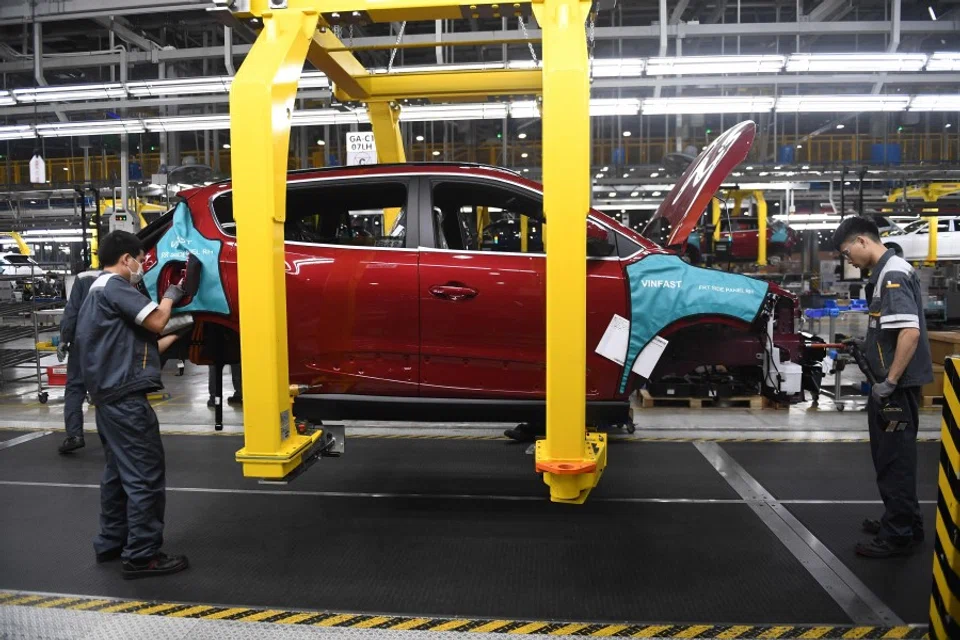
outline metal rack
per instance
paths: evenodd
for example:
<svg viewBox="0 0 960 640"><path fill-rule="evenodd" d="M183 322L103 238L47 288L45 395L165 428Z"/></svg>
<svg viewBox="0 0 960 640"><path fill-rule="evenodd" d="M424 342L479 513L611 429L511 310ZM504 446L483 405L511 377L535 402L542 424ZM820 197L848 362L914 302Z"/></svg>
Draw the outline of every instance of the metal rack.
<svg viewBox="0 0 960 640"><path fill-rule="evenodd" d="M38 312L45 309L51 309L64 306L65 301L61 299L38 298L34 296L30 301L0 301L0 389L7 382L36 378L38 399L42 404L48 400L48 393L44 390L41 366L40 334L50 331L58 330L58 324L41 325ZM5 378L3 371L28 366L35 370L32 374L10 380ZM0 282L15 282L36 277L31 275L0 275ZM32 348L12 347L3 346L27 338L32 338Z"/></svg>

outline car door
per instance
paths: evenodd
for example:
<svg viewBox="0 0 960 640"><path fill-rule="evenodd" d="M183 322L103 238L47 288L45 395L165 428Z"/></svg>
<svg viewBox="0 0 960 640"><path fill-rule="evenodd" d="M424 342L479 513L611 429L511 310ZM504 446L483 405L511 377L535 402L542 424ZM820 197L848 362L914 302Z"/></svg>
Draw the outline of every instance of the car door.
<svg viewBox="0 0 960 640"><path fill-rule="evenodd" d="M289 366L292 383L317 385L316 392L327 394L356 394L416 396L418 387L419 309L417 298L417 249L406 246L409 228L406 213L417 199L416 182L400 176L366 176L295 180L288 184L285 248ZM233 236L232 206L222 199L232 196L228 190L212 199L221 234ZM235 244L231 241L220 262L234 262L233 269L223 269L225 280L235 278ZM383 231L384 209L402 209L393 230ZM234 284L225 290L237 291ZM234 299L230 308L238 308Z"/></svg>
<svg viewBox="0 0 960 640"><path fill-rule="evenodd" d="M957 219L938 219L938 242L937 253L938 259L945 260L954 260L960 257L960 232L957 231Z"/></svg>
<svg viewBox="0 0 960 640"><path fill-rule="evenodd" d="M522 187L499 182L436 177L423 180L421 190L420 242L421 397L445 397L539 399L545 394L545 264L542 196ZM613 396L620 367L593 352L614 313L624 316L626 291L617 255L588 261L587 308L587 398L609 398ZM610 236L613 248L612 232L595 224L588 228L588 236Z"/></svg>

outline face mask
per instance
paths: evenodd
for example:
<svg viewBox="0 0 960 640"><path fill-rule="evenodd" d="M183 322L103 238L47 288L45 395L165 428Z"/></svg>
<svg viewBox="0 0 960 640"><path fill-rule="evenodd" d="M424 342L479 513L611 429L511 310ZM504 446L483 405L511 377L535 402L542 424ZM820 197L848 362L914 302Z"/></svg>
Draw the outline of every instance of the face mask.
<svg viewBox="0 0 960 640"><path fill-rule="evenodd" d="M136 261L138 266L138 271L131 271L130 280L131 284L135 285L139 284L142 280L143 276L143 268L141 263Z"/></svg>

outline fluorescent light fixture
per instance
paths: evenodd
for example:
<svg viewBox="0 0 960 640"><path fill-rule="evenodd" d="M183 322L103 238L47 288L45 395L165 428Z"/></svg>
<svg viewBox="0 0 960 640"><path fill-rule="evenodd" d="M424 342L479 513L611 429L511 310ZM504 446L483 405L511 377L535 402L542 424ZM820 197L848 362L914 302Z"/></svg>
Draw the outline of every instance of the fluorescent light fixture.
<svg viewBox="0 0 960 640"><path fill-rule="evenodd" d="M910 97L905 95L796 95L782 96L776 100L776 112L844 112L848 113L857 112L892 112L905 110L910 101Z"/></svg>
<svg viewBox="0 0 960 640"><path fill-rule="evenodd" d="M687 75L695 74L700 75L762 73L779 73L783 68L786 58L781 55L733 55L725 56L652 57L647 61L646 76Z"/></svg>
<svg viewBox="0 0 960 640"><path fill-rule="evenodd" d="M505 103L498 103L493 102L489 103L405 106L401 108L400 121L411 122L457 120L469 120L502 119L507 117L508 107Z"/></svg>
<svg viewBox="0 0 960 640"><path fill-rule="evenodd" d="M525 139L527 138L527 134L525 133L521 133L517 135L519 139Z"/></svg>
<svg viewBox="0 0 960 640"><path fill-rule="evenodd" d="M104 99L125 98L127 93L122 84L115 83L111 84L94 84L40 87L13 90L13 96L16 102L22 104L28 104L54 102L63 102Z"/></svg>
<svg viewBox="0 0 960 640"><path fill-rule="evenodd" d="M786 71L797 73L824 72L919 72L927 62L928 55L915 53L842 53L840 54L791 54L786 63Z"/></svg>
<svg viewBox="0 0 960 640"><path fill-rule="evenodd" d="M834 230L839 227L839 221L835 222L810 223L794 224L789 225L792 229L800 231L805 230Z"/></svg>
<svg viewBox="0 0 960 640"><path fill-rule="evenodd" d="M28 125L13 125L9 126L0 126L0 140L14 140L35 138L35 133L33 127Z"/></svg>
<svg viewBox="0 0 960 640"><path fill-rule="evenodd" d="M960 94L948 94L946 95L931 95L915 96L911 101L909 111L960 111Z"/></svg>
<svg viewBox="0 0 960 640"><path fill-rule="evenodd" d="M369 122L369 120L366 108L357 108L357 109L346 111L341 111L334 109L329 109L307 110L294 112L292 119L291 126L337 125L340 124L364 124ZM402 114L401 110L401 119L403 119Z"/></svg>
<svg viewBox="0 0 960 640"><path fill-rule="evenodd" d="M936 52L931 55L925 68L928 71L960 71L960 53L954 52Z"/></svg>
<svg viewBox="0 0 960 640"><path fill-rule="evenodd" d="M158 80L142 81L127 83L127 90L132 97L152 97L168 95L178 95L228 93L233 80L232 76L211 76L209 77L185 78Z"/></svg>
<svg viewBox="0 0 960 640"><path fill-rule="evenodd" d="M4 90L0 90L0 106L8 106L16 104L16 100L14 99L13 94L9 91Z"/></svg>
<svg viewBox="0 0 960 640"><path fill-rule="evenodd" d="M623 58L621 59L594 59L592 65L592 74L594 78L625 77L637 77L642 75L645 67L645 61L641 58Z"/></svg>
<svg viewBox="0 0 960 640"><path fill-rule="evenodd" d="M540 117L540 112L536 101L517 101L510 104L509 109L510 117L520 119L531 119Z"/></svg>
<svg viewBox="0 0 960 640"><path fill-rule="evenodd" d="M182 116L173 117L144 119L142 124L151 132L168 132L214 130L222 130L229 129L230 125L229 115L224 114L220 115Z"/></svg>
<svg viewBox="0 0 960 640"><path fill-rule="evenodd" d="M104 120L102 121L53 123L37 125L36 130L39 137L69 137L91 135L108 135L145 133L146 129L140 120Z"/></svg>
<svg viewBox="0 0 960 640"><path fill-rule="evenodd" d="M417 135L416 137L416 141L421 142L425 141L424 140L424 136L422 135Z"/></svg>
<svg viewBox="0 0 960 640"><path fill-rule="evenodd" d="M772 111L776 98L764 96L749 97L731 96L713 96L708 97L650 98L644 99L642 107L644 115L700 114L707 113L719 114L726 113L766 113Z"/></svg>
<svg viewBox="0 0 960 640"><path fill-rule="evenodd" d="M933 21L937 21L939 19L938 18L932 5L928 5L928 12L930 16Z"/></svg>
<svg viewBox="0 0 960 640"><path fill-rule="evenodd" d="M652 202L648 203L629 203L607 204L597 204L594 208L601 211L625 211L656 210L662 205L658 202Z"/></svg>
<svg viewBox="0 0 960 640"><path fill-rule="evenodd" d="M640 112L641 101L638 99L592 99L590 102L590 116L597 116L636 115Z"/></svg>
<svg viewBox="0 0 960 640"><path fill-rule="evenodd" d="M321 72L315 71L308 72L303 72L298 83L298 89L325 89L330 87L330 82L326 75Z"/></svg>

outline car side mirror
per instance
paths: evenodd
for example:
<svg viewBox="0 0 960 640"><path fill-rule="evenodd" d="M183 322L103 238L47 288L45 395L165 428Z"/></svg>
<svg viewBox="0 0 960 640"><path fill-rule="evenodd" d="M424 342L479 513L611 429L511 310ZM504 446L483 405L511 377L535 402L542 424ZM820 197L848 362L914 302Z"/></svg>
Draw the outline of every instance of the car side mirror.
<svg viewBox="0 0 960 640"><path fill-rule="evenodd" d="M587 242L586 253L588 257L607 257L613 254L615 247L605 238L597 237L588 235Z"/></svg>

